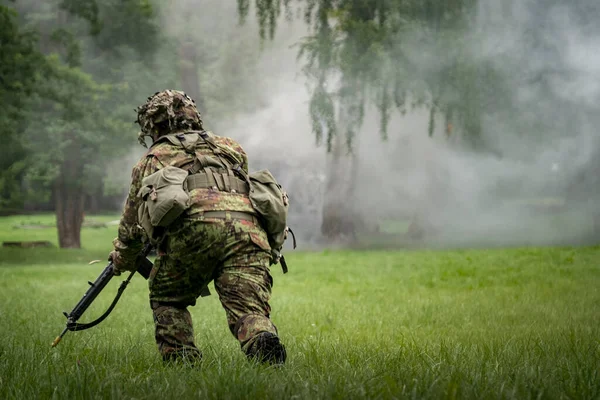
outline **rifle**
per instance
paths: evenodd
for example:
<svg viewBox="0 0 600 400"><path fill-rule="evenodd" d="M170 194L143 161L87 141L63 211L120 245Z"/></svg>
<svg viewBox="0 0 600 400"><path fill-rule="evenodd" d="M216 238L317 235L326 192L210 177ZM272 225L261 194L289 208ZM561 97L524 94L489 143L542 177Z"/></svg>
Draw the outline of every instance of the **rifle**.
<svg viewBox="0 0 600 400"><path fill-rule="evenodd" d="M52 342L51 346L56 347L67 331L82 331L93 327L97 325L101 322L111 313L136 271L146 279L148 279L153 265L151 261L146 258L153 247L148 243L136 260L137 270L130 273L126 280L122 282L118 289L117 295L109 307L100 317L93 321L88 323L79 323L78 320L89 307L100 293L106 286L115 274L112 261L109 263L94 282L88 281L90 287L85 293L70 313L63 312L67 320L66 326L60 335Z"/></svg>

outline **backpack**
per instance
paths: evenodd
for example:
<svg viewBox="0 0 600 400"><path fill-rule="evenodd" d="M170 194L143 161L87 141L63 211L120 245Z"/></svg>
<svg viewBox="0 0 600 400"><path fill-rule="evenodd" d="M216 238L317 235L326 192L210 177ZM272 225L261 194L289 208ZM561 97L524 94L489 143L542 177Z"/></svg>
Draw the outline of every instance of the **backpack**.
<svg viewBox="0 0 600 400"><path fill-rule="evenodd" d="M210 145L214 153L227 167L235 172L249 184L249 198L254 209L258 215L262 226L266 232L271 250L272 264L276 264L281 261L281 265L284 273L288 271L287 264L281 252L289 232L292 236L294 250L296 246L296 239L294 233L287 225L289 202L288 195L269 170L264 169L248 174L242 169L238 159L230 153L228 149L219 145L204 131L199 133L206 143Z"/></svg>
<svg viewBox="0 0 600 400"><path fill-rule="evenodd" d="M235 173L248 183L249 191L249 199L259 218L261 225L266 232L271 250L272 264L277 264L280 260L284 273L288 271L284 256L280 254L289 231L293 238L293 249L297 247L294 233L287 225L287 220L289 201L287 194L268 170L261 170L248 175L241 167L240 162L227 148L216 143L206 132L188 132L188 138L181 134L161 136L155 143L168 140L173 145L182 147L187 152L196 156L195 164L189 171L175 166L168 166L143 179L141 188L137 195L144 201L138 210L138 220L151 239L157 227L166 228L189 208L189 198L186 182L190 175L199 172L199 166L215 163L209 156L203 156L200 160L194 150L200 138L209 146L215 155L231 174Z"/></svg>

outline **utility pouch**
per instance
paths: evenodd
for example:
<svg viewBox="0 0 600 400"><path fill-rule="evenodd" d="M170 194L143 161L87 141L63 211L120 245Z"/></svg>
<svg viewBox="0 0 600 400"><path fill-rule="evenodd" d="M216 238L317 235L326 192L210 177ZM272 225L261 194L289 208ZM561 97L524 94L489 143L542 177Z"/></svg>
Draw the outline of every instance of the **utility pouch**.
<svg viewBox="0 0 600 400"><path fill-rule="evenodd" d="M142 186L137 195L144 201L138 209L138 220L150 238L153 236L154 228L159 227L167 227L175 221L189 206L189 196L185 187L185 182L188 175L188 171L172 166L168 166L148 176L142 180Z"/></svg>
<svg viewBox="0 0 600 400"><path fill-rule="evenodd" d="M260 217L264 228L267 234L275 262L277 262L280 256L280 251L286 239L288 230L287 225L288 208L289 204L288 197L286 193L268 170L261 170L248 175L248 179L250 187L249 197L254 209Z"/></svg>

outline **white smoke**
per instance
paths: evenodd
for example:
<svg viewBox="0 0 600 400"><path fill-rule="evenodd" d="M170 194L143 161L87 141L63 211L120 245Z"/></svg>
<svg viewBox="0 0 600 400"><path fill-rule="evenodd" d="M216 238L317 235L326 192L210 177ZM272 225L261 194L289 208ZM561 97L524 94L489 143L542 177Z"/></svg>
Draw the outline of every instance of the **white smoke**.
<svg viewBox="0 0 600 400"><path fill-rule="evenodd" d="M482 0L471 40L472 57L492 64L505 80L511 97L514 113L501 112L486 114L483 123L483 140L493 152L476 153L468 151L459 137L447 138L439 127L431 139L427 135L428 113L417 109L405 116L395 115L390 122L388 142L379 138L379 118L374 110L369 111L357 140L358 168L355 196L363 217L374 224L382 237L395 237L399 245L473 246L577 243L592 231L590 209L575 210L568 201L573 181L588 169L599 148L596 123L588 111L600 104L600 33L587 30L577 22L575 5L557 5L548 7L538 0L503 2ZM324 148L315 148L308 117L306 89L290 45L305 33L296 25L288 28L280 42L273 43L263 54L268 103L261 111L235 117L226 130L243 141L258 166L275 169L284 184L292 186L301 204L290 213L299 222L302 236L318 238L326 170ZM412 220L426 230L420 242L406 239L405 231ZM414 54L423 53L423 48L415 48Z"/></svg>
<svg viewBox="0 0 600 400"><path fill-rule="evenodd" d="M369 109L356 140L357 167L354 198L363 219L370 224L370 240L394 245L457 246L480 246L579 243L592 233L593 200L600 190L575 184L587 178L599 151L597 108L600 100L600 29L589 23L582 23L577 3L547 5L540 0L506 1L481 0L477 18L470 39L471 57L494 66L504 80L512 108L488 112L483 119L483 141L489 152L471 152L458 132L446 137L441 117L436 120L437 128L432 138L427 136L428 112L420 108L405 115L394 114L389 125L389 139L383 143L379 135L379 119L376 110ZM249 154L251 169L270 168L291 195L290 224L306 243L319 243L327 168L325 147L316 147L308 113L309 88L301 69L304 60L297 60L297 44L308 32L302 20L280 21L275 39L259 45L256 23L250 16L245 27L238 27L235 6L218 6L220 24L212 26L220 32L214 40L231 40L235 35L254 36L258 61L256 69L241 86L255 90L242 107L232 105L227 118L214 120L209 109L206 120L215 133L237 139ZM221 2L195 0L203 14L189 17L190 21L212 20L210 7L201 7L204 3L217 7ZM230 63L241 65L248 62L246 53L220 61L226 69ZM416 239L409 236L411 222L426 231ZM420 44L415 44L412 54L425 53ZM236 87L228 87L230 97L236 97ZM569 199L575 191L579 202L573 204Z"/></svg>

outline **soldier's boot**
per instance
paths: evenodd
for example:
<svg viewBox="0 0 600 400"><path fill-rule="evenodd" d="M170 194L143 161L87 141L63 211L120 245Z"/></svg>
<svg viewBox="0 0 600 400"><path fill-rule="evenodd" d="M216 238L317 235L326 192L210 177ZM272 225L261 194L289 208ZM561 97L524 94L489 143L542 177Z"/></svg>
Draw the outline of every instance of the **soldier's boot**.
<svg viewBox="0 0 600 400"><path fill-rule="evenodd" d="M153 313L155 328L155 339L160 353L164 361L168 363L182 363L190 365L196 365L202 360L202 354L194 344L194 334L191 316L185 305L174 303L165 303L152 301L151 306Z"/></svg>
<svg viewBox="0 0 600 400"><path fill-rule="evenodd" d="M275 364L284 364L287 357L285 346L280 341L278 336L270 332L262 332L255 337L252 343L244 349L246 356L251 360L256 360L262 363Z"/></svg>
<svg viewBox="0 0 600 400"><path fill-rule="evenodd" d="M277 334L277 329L267 316L257 314L246 314L237 321L232 331L240 343L242 350L249 359L254 359L260 362L272 364L281 364L285 363L287 356L286 351Z"/></svg>

